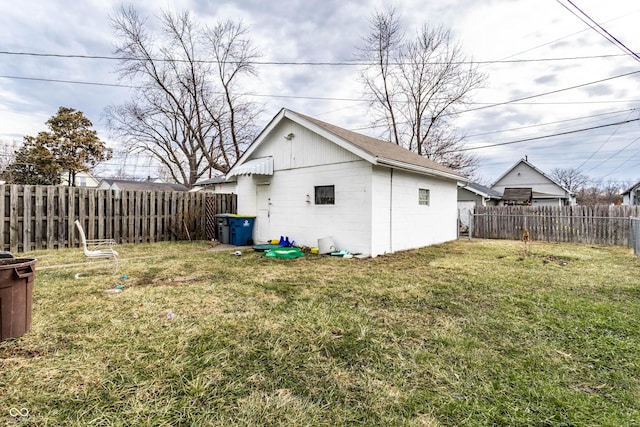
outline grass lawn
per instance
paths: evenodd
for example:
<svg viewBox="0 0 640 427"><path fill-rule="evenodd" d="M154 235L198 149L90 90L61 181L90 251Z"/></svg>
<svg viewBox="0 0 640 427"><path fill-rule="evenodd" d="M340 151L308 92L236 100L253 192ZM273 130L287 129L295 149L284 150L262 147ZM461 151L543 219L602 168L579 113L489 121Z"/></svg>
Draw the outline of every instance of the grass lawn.
<svg viewBox="0 0 640 427"><path fill-rule="evenodd" d="M627 426L640 424L640 261L626 248L532 242L525 258L520 242L474 240L454 242L367 260L343 259L310 255L296 260L274 260L250 251L234 257L230 251L212 252L206 242L120 246L123 258L119 274L113 274L111 263L87 263L78 249L19 254L37 258L32 331L20 338L0 342L0 424L51 426L187 426L280 425L303 426L363 425L370 426ZM10 408L28 408L28 417L11 417ZM119 285L124 289L119 293L105 293Z"/></svg>

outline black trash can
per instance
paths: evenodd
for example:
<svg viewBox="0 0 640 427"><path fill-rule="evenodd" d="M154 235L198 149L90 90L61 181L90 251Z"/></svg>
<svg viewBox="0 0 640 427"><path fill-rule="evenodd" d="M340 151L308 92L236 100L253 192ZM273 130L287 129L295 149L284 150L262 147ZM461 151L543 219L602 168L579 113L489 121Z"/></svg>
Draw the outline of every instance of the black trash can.
<svg viewBox="0 0 640 427"><path fill-rule="evenodd" d="M19 337L27 333L31 329L32 317L32 295L35 276L35 259L25 258L0 258L0 342L9 339Z"/></svg>
<svg viewBox="0 0 640 427"><path fill-rule="evenodd" d="M230 233L229 214L215 214L216 220L217 238L220 243L226 244L230 244Z"/></svg>

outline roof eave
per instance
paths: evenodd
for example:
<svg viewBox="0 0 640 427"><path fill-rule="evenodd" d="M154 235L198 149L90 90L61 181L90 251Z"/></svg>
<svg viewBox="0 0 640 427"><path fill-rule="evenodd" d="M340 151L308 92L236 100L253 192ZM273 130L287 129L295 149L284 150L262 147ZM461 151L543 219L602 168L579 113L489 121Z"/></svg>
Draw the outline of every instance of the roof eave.
<svg viewBox="0 0 640 427"><path fill-rule="evenodd" d="M500 200L502 197L498 195L493 195L483 191L468 186L465 184L471 183L468 181L466 182L460 182L459 185L460 188L471 192L486 199L493 199Z"/></svg>
<svg viewBox="0 0 640 427"><path fill-rule="evenodd" d="M395 168L431 176L462 182L470 182L467 178L461 175L446 172L422 166L412 164L391 159L378 157L376 160L376 164Z"/></svg>

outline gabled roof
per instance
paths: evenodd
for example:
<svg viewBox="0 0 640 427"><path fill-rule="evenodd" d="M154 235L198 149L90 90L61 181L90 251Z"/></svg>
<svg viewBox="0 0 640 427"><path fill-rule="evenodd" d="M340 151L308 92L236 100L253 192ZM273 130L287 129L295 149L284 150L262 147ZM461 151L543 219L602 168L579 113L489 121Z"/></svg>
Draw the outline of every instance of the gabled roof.
<svg viewBox="0 0 640 427"><path fill-rule="evenodd" d="M636 188L640 186L640 182L638 182L632 186L622 193L621 194L623 195L628 194L635 190Z"/></svg>
<svg viewBox="0 0 640 427"><path fill-rule="evenodd" d="M498 191L473 182L469 182L467 183L459 183L459 187L463 188L476 194L483 197L491 199L501 199L503 194Z"/></svg>
<svg viewBox="0 0 640 427"><path fill-rule="evenodd" d="M162 183L147 181L136 181L112 179L104 179L100 182L105 182L112 189L132 191L141 191L145 190L160 191L187 191L187 188L183 184Z"/></svg>
<svg viewBox="0 0 640 427"><path fill-rule="evenodd" d="M448 168L397 145L392 143L357 133L283 108L271 121L230 170L228 176L234 175L236 169L249 159L252 153L267 137L280 121L286 118L313 131L354 154L375 165L407 170L418 173L441 177L466 182L467 178L452 169Z"/></svg>
<svg viewBox="0 0 640 427"><path fill-rule="evenodd" d="M521 159L517 162L490 185L493 187L501 180L512 171L520 164L524 164L526 165L556 185L567 193L572 195L573 193L555 180L540 170L530 163L525 159Z"/></svg>
<svg viewBox="0 0 640 427"><path fill-rule="evenodd" d="M223 176L218 176L198 182L194 185L198 186L202 186L211 185L221 184L234 181L232 180L228 180Z"/></svg>

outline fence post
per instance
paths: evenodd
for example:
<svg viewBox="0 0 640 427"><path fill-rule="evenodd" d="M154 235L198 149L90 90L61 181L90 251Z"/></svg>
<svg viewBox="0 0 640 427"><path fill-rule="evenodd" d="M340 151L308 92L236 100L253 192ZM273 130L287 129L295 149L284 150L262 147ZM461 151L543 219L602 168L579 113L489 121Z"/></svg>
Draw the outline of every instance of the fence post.
<svg viewBox="0 0 640 427"><path fill-rule="evenodd" d="M487 238L486 236L488 232L488 220L489 220L487 211L483 214L484 222L483 234L482 238Z"/></svg>
<svg viewBox="0 0 640 427"><path fill-rule="evenodd" d="M77 187L55 186L26 186L9 184L0 186L0 221L5 233L0 233L2 249L16 253L39 249L52 249L77 246L77 235L74 221L78 218L83 224L88 238L113 238L119 243L147 242L176 239L175 230L182 230L185 224L193 229L191 237L202 238L207 222L203 204L208 199L206 194L185 194L180 196L175 192L156 192L125 190L102 190ZM232 213L236 213L237 199L228 195L218 195Z"/></svg>
<svg viewBox="0 0 640 427"><path fill-rule="evenodd" d="M639 236L640 232L640 218L630 217L629 220L629 240L630 246L633 246L635 256L640 256L640 240Z"/></svg>

